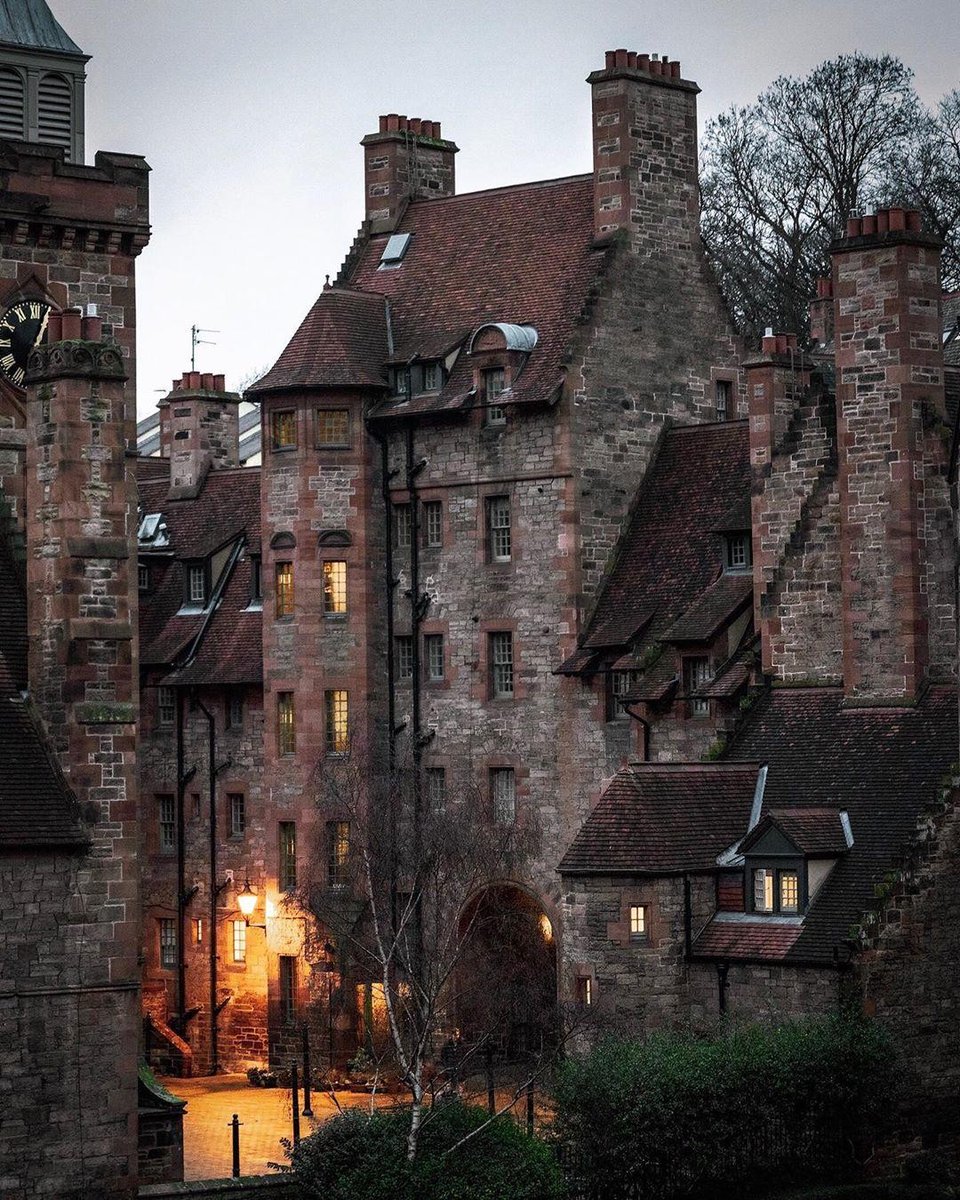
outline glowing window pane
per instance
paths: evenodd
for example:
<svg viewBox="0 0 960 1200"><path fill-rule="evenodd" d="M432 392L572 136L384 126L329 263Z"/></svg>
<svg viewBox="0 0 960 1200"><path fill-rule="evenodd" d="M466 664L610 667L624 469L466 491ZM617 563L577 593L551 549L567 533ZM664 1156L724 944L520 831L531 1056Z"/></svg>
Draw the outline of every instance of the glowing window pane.
<svg viewBox="0 0 960 1200"><path fill-rule="evenodd" d="M325 739L327 751L331 753L345 753L348 748L349 729L348 720L348 693L344 690L325 691Z"/></svg>
<svg viewBox="0 0 960 1200"><path fill-rule="evenodd" d="M292 562L277 562L275 568L275 574L276 584L275 589L276 617L280 618L292 616L294 611L294 579Z"/></svg>
<svg viewBox="0 0 960 1200"><path fill-rule="evenodd" d="M341 615L347 613L347 592L346 588L347 570L347 564L343 561L325 561L323 565L323 611L327 614Z"/></svg>

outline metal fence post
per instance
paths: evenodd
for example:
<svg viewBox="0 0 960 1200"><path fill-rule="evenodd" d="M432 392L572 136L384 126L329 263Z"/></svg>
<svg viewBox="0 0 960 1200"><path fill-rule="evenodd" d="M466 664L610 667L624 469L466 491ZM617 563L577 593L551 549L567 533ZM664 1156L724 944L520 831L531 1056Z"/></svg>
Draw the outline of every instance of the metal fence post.
<svg viewBox="0 0 960 1200"><path fill-rule="evenodd" d="M300 1120L298 1074L298 1067L295 1059L291 1065L291 1088L292 1108L293 1130L293 1145L296 1146L300 1144Z"/></svg>
<svg viewBox="0 0 960 1200"><path fill-rule="evenodd" d="M303 1027L303 1087L304 1103L302 1111L302 1116L313 1117L311 1102L311 1074L309 1032L306 1022Z"/></svg>
<svg viewBox="0 0 960 1200"><path fill-rule="evenodd" d="M238 1119L238 1114L234 1113L229 1126L232 1130L232 1175L235 1179L240 1177L240 1123Z"/></svg>

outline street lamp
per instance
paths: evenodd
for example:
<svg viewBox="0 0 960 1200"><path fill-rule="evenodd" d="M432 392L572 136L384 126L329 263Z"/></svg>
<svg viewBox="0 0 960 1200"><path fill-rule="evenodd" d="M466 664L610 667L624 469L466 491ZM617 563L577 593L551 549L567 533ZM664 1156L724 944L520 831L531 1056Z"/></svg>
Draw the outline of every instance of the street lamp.
<svg viewBox="0 0 960 1200"><path fill-rule="evenodd" d="M266 929L266 924L260 925L251 924L250 919L256 909L257 901L257 895L253 890L247 878L243 889L236 896L237 905L248 927Z"/></svg>

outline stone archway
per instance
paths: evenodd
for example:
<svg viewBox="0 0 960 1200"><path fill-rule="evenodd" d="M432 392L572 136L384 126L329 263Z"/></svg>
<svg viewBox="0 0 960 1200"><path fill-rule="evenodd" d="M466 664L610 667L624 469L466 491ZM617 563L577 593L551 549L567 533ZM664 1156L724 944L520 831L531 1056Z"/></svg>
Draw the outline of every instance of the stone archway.
<svg viewBox="0 0 960 1200"><path fill-rule="evenodd" d="M557 952L554 928L539 899L515 883L502 883L487 887L468 903L461 917L461 933L466 944L457 979L457 1017L462 1038L468 1043L490 1040L499 1054L510 1059L538 1052L555 1041L557 1024Z"/></svg>

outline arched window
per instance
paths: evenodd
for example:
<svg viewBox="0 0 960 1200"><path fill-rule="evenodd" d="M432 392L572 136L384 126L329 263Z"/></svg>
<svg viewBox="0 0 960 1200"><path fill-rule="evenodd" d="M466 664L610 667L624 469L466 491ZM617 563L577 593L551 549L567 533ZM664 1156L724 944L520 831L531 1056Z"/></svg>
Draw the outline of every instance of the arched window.
<svg viewBox="0 0 960 1200"><path fill-rule="evenodd" d="M72 93L70 84L64 76L56 74L46 74L40 80L38 90L38 140L43 143L62 147L69 152L71 148L72 116Z"/></svg>
<svg viewBox="0 0 960 1200"><path fill-rule="evenodd" d="M0 67L0 137L21 140L25 138L25 96L24 81L20 72L11 67Z"/></svg>

